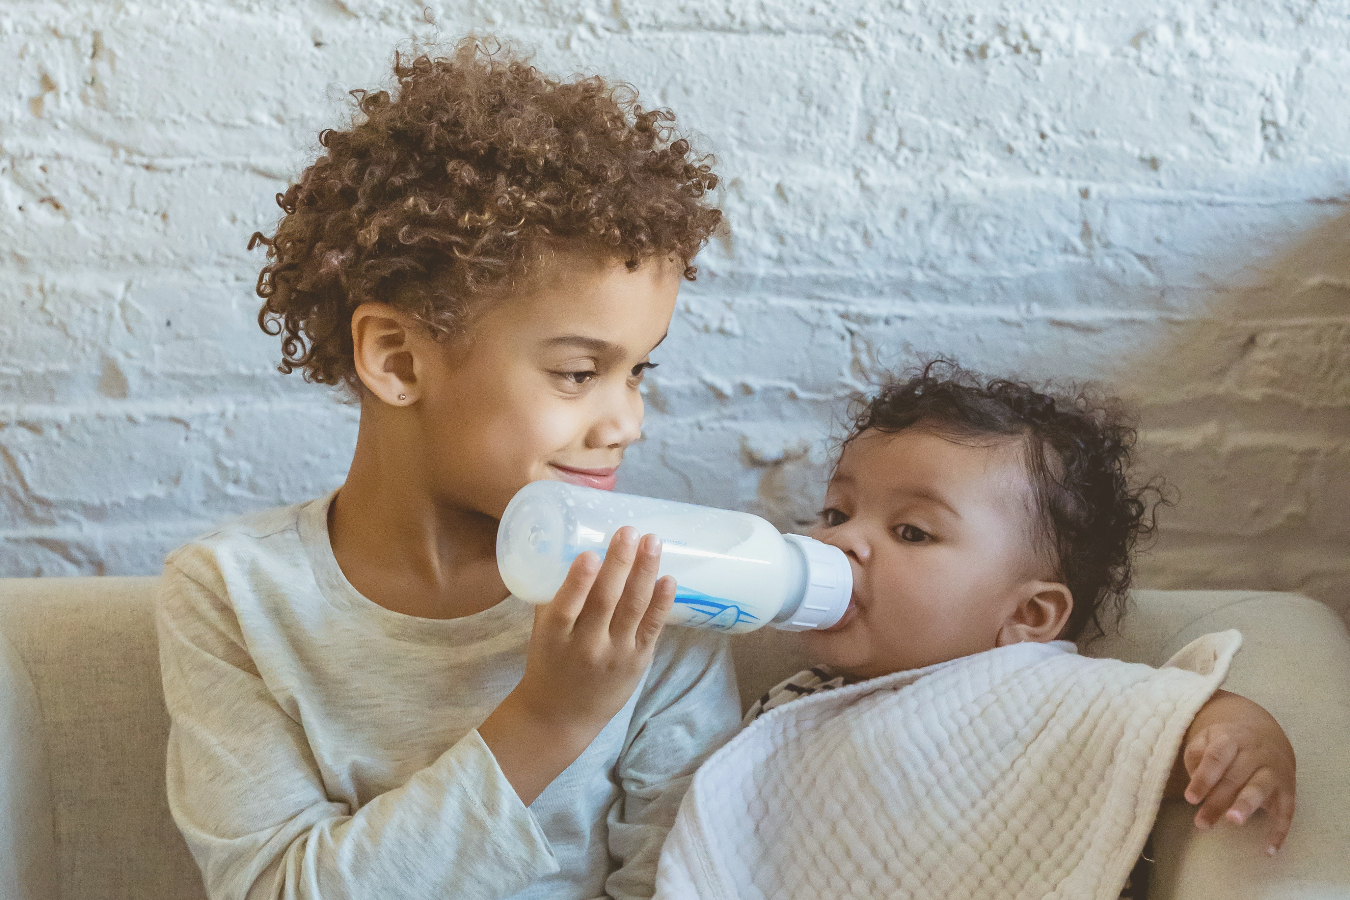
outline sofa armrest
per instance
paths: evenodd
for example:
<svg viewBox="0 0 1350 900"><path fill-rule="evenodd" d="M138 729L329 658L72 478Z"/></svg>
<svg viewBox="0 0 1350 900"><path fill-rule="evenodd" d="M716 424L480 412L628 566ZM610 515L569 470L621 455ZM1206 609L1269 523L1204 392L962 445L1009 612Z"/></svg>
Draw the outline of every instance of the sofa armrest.
<svg viewBox="0 0 1350 900"><path fill-rule="evenodd" d="M51 787L46 765L43 726L30 676L18 654L0 633L0 749L0 818L0 886L0 900L46 900L57 896L57 867Z"/></svg>
<svg viewBox="0 0 1350 900"><path fill-rule="evenodd" d="M1192 824L1193 808L1182 802L1165 803L1153 833L1157 860L1149 900L1315 900L1350 897L1350 807L1346 803L1350 762L1350 639L1340 618L1325 605L1298 595L1268 592L1218 591L1138 591L1117 635L1088 647L1093 656L1111 656L1158 665L1196 636L1233 627L1245 638L1224 686L1265 706L1284 727L1296 751L1298 767L1297 809L1290 834L1278 858L1269 859L1260 852L1266 825L1263 813L1244 828L1222 825L1207 833L1196 832Z"/></svg>

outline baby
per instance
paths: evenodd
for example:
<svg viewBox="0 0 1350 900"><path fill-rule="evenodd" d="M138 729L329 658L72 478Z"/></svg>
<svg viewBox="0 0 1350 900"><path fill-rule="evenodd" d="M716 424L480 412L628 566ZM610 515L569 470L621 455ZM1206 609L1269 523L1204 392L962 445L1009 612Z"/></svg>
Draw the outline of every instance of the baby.
<svg viewBox="0 0 1350 900"><path fill-rule="evenodd" d="M766 884L775 896L876 895L889 879L906 878L905 896L1039 896L1037 885L1063 896L1143 896L1136 864L1164 791L1198 805L1196 826L1205 830L1222 818L1242 825L1260 808L1269 814L1267 849L1273 855L1289 830L1294 808L1294 754L1284 733L1266 710L1244 698L1216 689L1239 638L1232 632L1197 641L1163 670L1077 656L1070 641L1089 639L1114 623L1125 603L1135 539L1152 531L1154 487L1132 488L1125 476L1135 432L1120 421L1113 404L1047 395L1007 379L986 382L942 361L877 392L856 414L829 484L816 537L845 551L855 573L852 603L836 626L801 635L816 667L782 682L752 706L746 723L809 694L829 694L776 713L747 729L700 770L663 856L657 896L752 896ZM743 829L718 817L715 805L745 785L751 811ZM850 882L839 883L834 852L801 836L828 828L831 844L842 832ZM894 831L831 822L827 811L863 808ZM774 765L783 768L782 790L775 789Z"/></svg>

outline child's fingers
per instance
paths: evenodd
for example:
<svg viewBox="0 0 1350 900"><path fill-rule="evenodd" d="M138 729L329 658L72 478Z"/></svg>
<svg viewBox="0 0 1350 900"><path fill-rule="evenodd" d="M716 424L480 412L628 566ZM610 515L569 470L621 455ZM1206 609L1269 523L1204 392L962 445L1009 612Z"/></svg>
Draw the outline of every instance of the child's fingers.
<svg viewBox="0 0 1350 900"><path fill-rule="evenodd" d="M653 591L658 576L662 544L655 534L648 534L639 541L635 559L610 623L610 634L614 640L624 646L631 645L636 631L653 597Z"/></svg>
<svg viewBox="0 0 1350 900"><path fill-rule="evenodd" d="M573 561L563 582L550 603L540 608L536 616L549 618L569 630L585 603L587 597L602 566L599 555L590 550L577 556Z"/></svg>
<svg viewBox="0 0 1350 900"><path fill-rule="evenodd" d="M653 589L652 598L642 619L637 627L635 635L635 644L640 651L646 652L655 642L662 630L673 604L677 588L676 578L668 575L660 578Z"/></svg>
<svg viewBox="0 0 1350 900"><path fill-rule="evenodd" d="M574 629L596 629L607 633L612 615L622 593L636 555L637 533L635 529L625 525L615 533L611 540L603 562L583 605L575 620Z"/></svg>
<svg viewBox="0 0 1350 900"><path fill-rule="evenodd" d="M1206 729L1190 741L1184 752L1183 760L1190 777L1184 796L1187 802L1197 804L1206 799L1231 766L1238 753L1238 743L1221 734L1216 736Z"/></svg>

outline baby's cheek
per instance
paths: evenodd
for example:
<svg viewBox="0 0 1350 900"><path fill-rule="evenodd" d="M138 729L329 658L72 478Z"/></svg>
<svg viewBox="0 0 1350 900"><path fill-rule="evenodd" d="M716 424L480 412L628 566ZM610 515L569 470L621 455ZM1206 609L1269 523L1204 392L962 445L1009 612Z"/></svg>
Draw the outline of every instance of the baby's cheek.
<svg viewBox="0 0 1350 900"><path fill-rule="evenodd" d="M823 633L816 631L801 632L799 639L801 649L811 662L816 664L835 665L846 663L852 646L845 633Z"/></svg>

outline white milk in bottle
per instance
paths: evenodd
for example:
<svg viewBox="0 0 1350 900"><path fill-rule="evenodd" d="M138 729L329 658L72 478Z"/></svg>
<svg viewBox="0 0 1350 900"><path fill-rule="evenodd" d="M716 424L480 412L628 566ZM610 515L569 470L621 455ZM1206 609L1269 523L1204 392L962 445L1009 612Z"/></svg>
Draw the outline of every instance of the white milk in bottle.
<svg viewBox="0 0 1350 900"><path fill-rule="evenodd" d="M708 628L736 634L769 625L786 630L825 629L839 620L847 608L852 589L851 571L845 554L837 548L801 535L782 535L766 520L750 514L610 492L548 480L529 483L511 500L499 524L496 553L503 580L515 596L533 603L548 603L560 587L574 558L590 549L603 556L615 532L627 524L642 534L655 533L663 543L659 574L673 576L677 583L676 600L667 623Z"/></svg>

